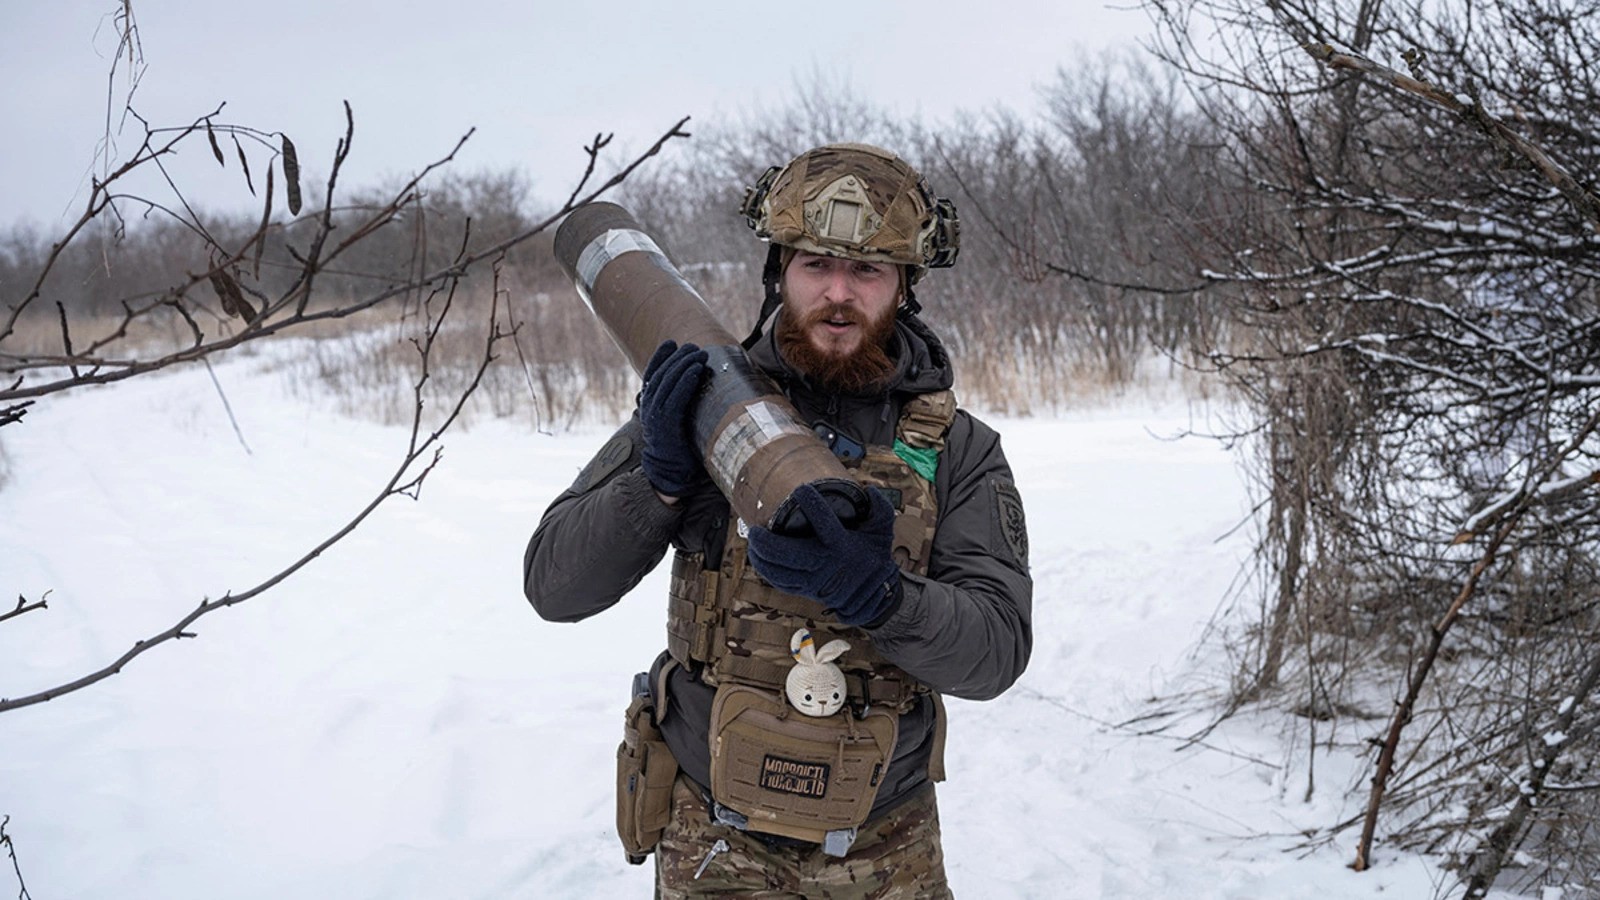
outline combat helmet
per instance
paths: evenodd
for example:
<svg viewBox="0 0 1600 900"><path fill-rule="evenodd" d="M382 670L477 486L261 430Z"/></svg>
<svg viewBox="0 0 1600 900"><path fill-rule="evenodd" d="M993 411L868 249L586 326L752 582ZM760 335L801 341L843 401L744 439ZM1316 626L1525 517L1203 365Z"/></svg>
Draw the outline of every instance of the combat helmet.
<svg viewBox="0 0 1600 900"><path fill-rule="evenodd" d="M807 150L782 167L772 166L746 192L740 211L757 236L771 243L763 275L766 298L746 347L754 344L763 322L779 304L778 289L784 258L783 248L838 257L903 266L905 271L903 315L910 316L921 310L911 288L929 269L952 266L959 250L959 221L952 201L934 196L923 177L905 161L883 148L861 143L835 143Z"/></svg>

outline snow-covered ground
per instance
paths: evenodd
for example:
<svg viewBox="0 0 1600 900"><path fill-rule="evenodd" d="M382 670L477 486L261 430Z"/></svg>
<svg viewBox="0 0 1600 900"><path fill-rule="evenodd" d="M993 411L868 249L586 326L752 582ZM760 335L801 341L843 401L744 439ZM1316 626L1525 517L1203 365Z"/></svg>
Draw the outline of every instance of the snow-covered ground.
<svg viewBox="0 0 1600 900"><path fill-rule="evenodd" d="M663 644L665 573L660 569L612 611L575 626L541 622L520 595L521 550L548 500L570 482L605 432L550 436L499 421L448 436L445 457L417 501L391 500L366 526L272 593L199 620L196 637L155 648L97 687L0 716L0 809L32 898L581 898L649 896L650 870L626 865L612 832L614 755L630 678ZM1373 871L1351 872L1353 833L1307 849L1303 833L1355 815L1347 789L1365 779L1365 762L1340 754L1316 757L1315 792L1308 801L1304 735L1267 718L1236 717L1193 746L1177 739L1205 722L1142 738L1117 723L1183 705L1171 697L1224 684L1228 665L1202 638L1246 552L1245 497L1232 458L1214 442L1166 439L1201 416L1182 401L1140 399L1049 420L997 420L1028 511L1035 582L1035 650L1029 671L1010 693L990 703L950 702L949 779L939 790L950 881L962 898L1431 898L1448 879L1432 861L1381 847ZM351 421L289 401L281 383L245 359L217 367L250 452L241 445L204 370L148 378L45 402L2 432L13 480L0 494L0 596L47 597L49 608L0 623L0 696L17 697L87 673L172 624L203 599L247 588L296 559L370 499L406 441L404 431ZM9 860L2 861L0 894L15 894Z"/></svg>

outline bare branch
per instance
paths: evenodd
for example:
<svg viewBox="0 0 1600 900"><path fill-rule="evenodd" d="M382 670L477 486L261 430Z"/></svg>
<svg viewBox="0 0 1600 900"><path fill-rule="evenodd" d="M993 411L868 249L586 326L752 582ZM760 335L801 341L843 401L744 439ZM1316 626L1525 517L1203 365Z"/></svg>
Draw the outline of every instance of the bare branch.
<svg viewBox="0 0 1600 900"><path fill-rule="evenodd" d="M671 140L688 136L683 118L611 178L531 227L476 252L461 255L449 265L360 298L315 311L307 306L317 275L332 261L373 231L395 218L401 209L415 197L422 177L452 160L471 133L462 137L448 155L432 162L398 191L387 205L373 212L325 256L322 248L334 229L332 217L334 187L354 129L347 105L347 129L327 183L326 199L317 230L306 253L298 256L301 266L297 279L279 297L255 312L246 329L207 339L202 329L176 300L200 279L214 280L219 293L243 303L235 283L230 289L228 269L242 261L252 242L218 261L211 271L195 277L164 301L129 310L129 320L166 305L177 310L189 325L195 341L188 347L149 358L111 358L94 355L33 356L23 360L0 353L0 373L78 366L88 370L32 384L18 383L0 390L0 404L36 398L87 385L113 383L202 358L259 339L316 323L347 318L418 290L434 290L464 276L472 267L491 259L545 231L577 205L590 202L620 184ZM44 276L40 276L31 294L13 312L9 325L13 325L21 309L37 298ZM183 136L203 133L202 125L185 129ZM46 267L51 265L65 243L57 244ZM78 233L86 222L80 222L67 239Z"/></svg>
<svg viewBox="0 0 1600 900"><path fill-rule="evenodd" d="M1400 90L1418 97L1437 107L1454 113L1473 125L1502 150L1516 154L1531 163L1573 206L1596 230L1600 230L1600 197L1581 186L1569 171L1550 157L1542 148L1522 136L1500 119L1490 114L1477 99L1453 94L1348 50L1341 51L1326 43L1312 43L1304 46L1309 55L1332 68L1348 70L1379 79Z"/></svg>
<svg viewBox="0 0 1600 900"><path fill-rule="evenodd" d="M46 599L51 592L47 591L39 600L30 603L24 596L19 595L16 606L11 610L0 614L0 623L10 619L35 610L48 608Z"/></svg>
<svg viewBox="0 0 1600 900"><path fill-rule="evenodd" d="M429 336L419 347L424 363L423 371L414 384L417 401L414 409L408 449L388 479L369 503L348 520L345 524L298 559L265 580L239 593L228 592L216 600L205 599L193 610L166 629L138 642L111 663L78 679L41 691L15 698L0 698L0 713L44 702L84 689L121 672L127 664L152 649L169 641L196 636L190 626L205 616L264 594L301 570L356 529L384 502L396 496L416 497L423 481L440 459L437 444L481 383L483 374L494 359L493 347L504 335L498 330L498 306L491 303L487 339L474 377L458 396L442 422L418 441L423 413L422 390L428 379L426 365L431 356L438 326L449 311L448 306L427 323ZM418 462L425 456L432 457L417 471Z"/></svg>
<svg viewBox="0 0 1600 900"><path fill-rule="evenodd" d="M17 858L13 841L10 835L5 830L10 820L10 815L0 818L0 845L3 845L12 864L14 873L18 883L19 889L18 900L31 900L31 896L27 890L23 876L20 869L20 864Z"/></svg>

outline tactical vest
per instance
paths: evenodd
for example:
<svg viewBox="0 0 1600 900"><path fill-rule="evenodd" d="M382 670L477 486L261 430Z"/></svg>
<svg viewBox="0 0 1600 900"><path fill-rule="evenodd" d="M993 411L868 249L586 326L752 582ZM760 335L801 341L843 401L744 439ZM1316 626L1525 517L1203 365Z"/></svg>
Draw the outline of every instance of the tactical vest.
<svg viewBox="0 0 1600 900"><path fill-rule="evenodd" d="M712 685L730 682L781 691L793 662L789 641L798 628L808 628L818 647L837 637L847 640L851 647L837 663L847 676L852 709L886 706L903 713L923 694L931 693L937 705L938 695L878 654L866 632L840 623L815 601L782 592L763 581L748 562L746 530L742 522L729 528L720 568L705 570L701 553L676 553L673 563L668 612L668 651L674 660L687 667L698 667L704 681ZM904 404L896 429L896 447L868 446L861 459L844 463L857 482L882 489L896 506L893 557L903 571L926 576L938 515L931 465L924 476L905 458L939 453L956 410L954 393L947 390L916 396ZM941 754L936 749L929 771L936 781L943 778ZM938 737L942 738L944 715L938 709Z"/></svg>

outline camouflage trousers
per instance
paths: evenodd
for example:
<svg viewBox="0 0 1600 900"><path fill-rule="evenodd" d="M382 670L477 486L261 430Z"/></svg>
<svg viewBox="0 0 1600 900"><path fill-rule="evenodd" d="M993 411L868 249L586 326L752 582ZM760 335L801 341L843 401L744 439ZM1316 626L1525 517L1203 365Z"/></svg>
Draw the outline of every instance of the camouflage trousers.
<svg viewBox="0 0 1600 900"><path fill-rule="evenodd" d="M714 822L698 787L681 774L673 788L671 817L656 849L656 896L662 900L684 900L697 897L812 898L819 900L942 900L953 897L946 882L934 787L930 782L887 813L863 826L846 858L827 856L818 845L773 846L753 835ZM698 880L695 873L720 838L729 848L714 855Z"/></svg>

